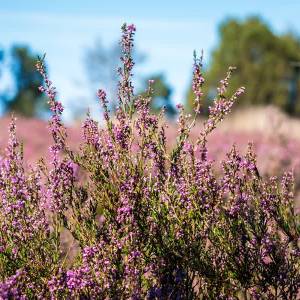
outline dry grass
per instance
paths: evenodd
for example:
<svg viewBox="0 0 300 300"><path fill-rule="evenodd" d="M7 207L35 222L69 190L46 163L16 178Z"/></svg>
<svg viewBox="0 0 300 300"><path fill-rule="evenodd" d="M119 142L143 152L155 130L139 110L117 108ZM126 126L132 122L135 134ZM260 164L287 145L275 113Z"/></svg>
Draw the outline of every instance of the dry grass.
<svg viewBox="0 0 300 300"><path fill-rule="evenodd" d="M227 132L230 131L241 131L246 133L259 132L265 135L277 135L279 134L291 138L300 139L300 119L292 118L281 111L277 107L271 106L266 107L251 107L246 109L236 110L220 125L220 130Z"/></svg>

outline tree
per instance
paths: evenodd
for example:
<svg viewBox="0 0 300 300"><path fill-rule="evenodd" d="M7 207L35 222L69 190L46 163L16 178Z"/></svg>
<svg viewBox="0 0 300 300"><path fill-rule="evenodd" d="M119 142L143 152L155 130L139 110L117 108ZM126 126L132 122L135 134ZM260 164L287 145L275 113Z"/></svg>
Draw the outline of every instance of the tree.
<svg viewBox="0 0 300 300"><path fill-rule="evenodd" d="M176 113L176 111L172 103L171 99L172 89L167 83L163 74L158 74L151 76L145 80L144 85L144 89L146 89L149 83L149 80L153 80L152 86L153 92L153 96L151 104L151 108L153 112L159 112L163 106L164 107L165 107L166 112L169 117L173 117Z"/></svg>
<svg viewBox="0 0 300 300"><path fill-rule="evenodd" d="M0 46L0 76L1 78L2 66L4 59L4 51Z"/></svg>
<svg viewBox="0 0 300 300"><path fill-rule="evenodd" d="M11 71L14 82L14 86L15 90L14 96L10 99L5 99L5 105L6 111L13 111L17 113L21 114L27 117L32 117L45 108L45 97L41 96L38 88L42 85L42 78L36 70L35 66L37 59L37 55L34 55L28 47L24 46L13 46L11 50Z"/></svg>
<svg viewBox="0 0 300 300"><path fill-rule="evenodd" d="M290 33L282 35L278 35L273 32L267 24L257 17L251 17L244 21L240 21L233 19L229 19L222 23L219 30L220 40L219 44L212 54L211 62L205 73L206 77L205 91L208 96L204 105L206 109L215 94L215 90L211 87L218 85L217 79L223 77L228 67L233 66L238 67L231 80L231 87L229 92L232 92L239 87L244 85L247 86L246 93L240 100L240 104L274 104L287 111L300 114L300 96L295 106L289 102L289 88L291 80L293 80L293 70L292 63L300 61L300 39L295 35ZM187 99L187 106L191 107L193 96L190 88Z"/></svg>
<svg viewBox="0 0 300 300"><path fill-rule="evenodd" d="M7 90L1 95L1 99L4 111L17 113L27 117L31 117L35 116L46 109L46 98L42 96L38 89L42 84L42 78L35 68L35 66L38 56L33 54L27 46L13 46L10 51L10 67L13 89L13 94L11 97Z"/></svg>
<svg viewBox="0 0 300 300"><path fill-rule="evenodd" d="M84 59L88 77L90 81L95 87L97 89L100 87L105 88L111 101L111 109L114 110L117 104L118 78L119 79L117 71L118 67L121 65L120 58L122 55L121 48L118 42L113 43L110 47L105 47L99 38L95 43L94 46L86 51ZM139 64L145 60L145 56L135 50L133 54L135 64Z"/></svg>

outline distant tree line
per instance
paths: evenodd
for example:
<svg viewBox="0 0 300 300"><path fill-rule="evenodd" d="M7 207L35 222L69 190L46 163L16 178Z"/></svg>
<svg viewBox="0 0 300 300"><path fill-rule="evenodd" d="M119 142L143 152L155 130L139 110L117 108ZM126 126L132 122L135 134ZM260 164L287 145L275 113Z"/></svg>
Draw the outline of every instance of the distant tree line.
<svg viewBox="0 0 300 300"><path fill-rule="evenodd" d="M219 78L223 78L229 66L234 66L237 68L232 78L229 93L231 93L239 87L246 86L246 92L239 101L239 105L260 105L273 104L292 114L300 115L300 94L296 92L300 88L298 79L300 56L300 38L294 33L276 34L271 30L269 25L257 17L252 17L243 21L239 21L235 19L229 19L223 22L219 29L219 42L212 54L210 63L205 71L206 82L204 86L205 97L203 110L207 111L208 106L212 103L213 98L216 93L215 87ZM187 97L187 107L191 110L194 96L190 87Z"/></svg>
<svg viewBox="0 0 300 300"><path fill-rule="evenodd" d="M203 111L206 113L216 93L215 87L219 79L223 78L229 66L233 66L237 68L232 78L229 93L241 86L246 86L246 92L239 102L240 106L251 105L261 105L272 104L291 114L300 116L300 59L300 38L294 33L277 34L273 32L268 24L258 17L251 17L245 20L229 19L225 20L219 27L219 41L211 56L210 62L203 71L206 79L204 86ZM36 60L38 55L26 46L14 46L6 52L0 46L0 81L4 71L4 61L8 61L13 86L10 91L2 90L0 94L0 99L5 112L14 111L19 114L29 117L40 115L45 111L46 101L37 89L41 84L41 78L35 69ZM101 42L97 41L94 46L86 51L84 59L88 78L94 88L105 87L112 102L111 112L115 111L118 77L116 71L119 64L120 48L117 42L110 47L104 47ZM140 79L141 85L137 93L142 93L146 89L150 79L154 80L154 97L151 105L153 112L157 112L164 106L167 112L168 116L172 117L176 113L172 99L172 88L163 74L159 72ZM191 112L194 97L190 86L186 98L186 108ZM140 53L134 52L135 60L138 64L143 62L146 57Z"/></svg>
<svg viewBox="0 0 300 300"><path fill-rule="evenodd" d="M118 102L117 99L118 79L117 69L120 65L121 48L118 42L114 43L109 47L105 47L100 40L97 40L94 46L86 51L84 59L86 68L87 75L94 89L98 88L100 86L106 89L111 100L111 110L114 111ZM168 117L172 117L176 113L174 105L171 98L172 90L171 86L168 83L163 73L158 73L149 75L144 78L140 78L141 83L141 87L137 89L137 94L142 94L147 89L149 80L153 80L153 97L151 107L153 112L158 113L164 106ZM135 64L140 64L144 62L147 56L134 49L133 55Z"/></svg>
<svg viewBox="0 0 300 300"><path fill-rule="evenodd" d="M5 112L12 112L12 111L27 117L32 117L37 115L43 111L46 107L46 98L39 92L38 88L42 83L42 79L36 70L35 66L38 56L37 54L33 53L29 47L25 46L13 46L6 54L3 49L1 52L0 58L2 62L1 72L3 76L3 61L7 59L12 82L12 84L8 90L6 89L1 92L1 101Z"/></svg>

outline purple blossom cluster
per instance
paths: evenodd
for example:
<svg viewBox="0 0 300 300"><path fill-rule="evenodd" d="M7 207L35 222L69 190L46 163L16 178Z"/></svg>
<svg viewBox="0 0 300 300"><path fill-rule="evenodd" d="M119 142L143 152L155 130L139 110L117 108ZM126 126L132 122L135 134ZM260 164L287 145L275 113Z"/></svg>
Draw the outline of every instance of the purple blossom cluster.
<svg viewBox="0 0 300 300"><path fill-rule="evenodd" d="M6 154L0 161L0 299L295 299L299 296L300 282L300 219L294 208L294 174L287 171L282 178L262 176L251 143L243 156L234 145L217 169L209 156L208 137L230 111L232 106L245 88L240 88L232 95L227 95L232 67L220 85L217 96L210 110L209 118L195 139L191 133L201 106L203 77L201 72L202 62L195 58L192 87L196 97L194 116L186 115L183 107L179 107L177 140L169 149L163 110L158 116L150 114L149 106L153 91L150 85L145 95L135 96L132 83L132 51L135 26L125 24L122 28L123 66L120 70L119 103L115 119L109 113L105 91L99 89L98 97L103 109L105 123L102 128L89 115L82 125L82 142L78 150L73 151L68 147L67 134L61 119L63 108L48 77L42 59L36 66L46 82L40 89L48 95L52 116L49 126L53 141L50 151L51 158L48 164L40 162L32 170L24 168L23 149L16 136L15 120L11 121L9 141ZM70 249L63 249L62 237L64 230L70 234L77 245L74 260L68 254Z"/></svg>

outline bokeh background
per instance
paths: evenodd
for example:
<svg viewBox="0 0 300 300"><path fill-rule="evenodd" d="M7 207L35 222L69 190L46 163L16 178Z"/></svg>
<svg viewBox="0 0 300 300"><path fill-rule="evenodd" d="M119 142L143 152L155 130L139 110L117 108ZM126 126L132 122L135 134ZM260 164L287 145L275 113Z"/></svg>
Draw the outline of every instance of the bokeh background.
<svg viewBox="0 0 300 300"><path fill-rule="evenodd" d="M202 109L203 113L192 135L196 136L216 93L216 88L229 66L236 66L237 70L232 78L231 91L241 86L246 86L246 94L240 99L233 112L210 139L210 156L218 162L234 142L243 153L249 141L254 141L262 174L279 176L287 169L294 169L297 191L300 187L300 1L215 1L130 1L12 0L0 2L0 154L4 152L7 136L7 127L12 111L18 118L17 125L19 138L24 142L25 157L31 164L46 154L51 139L47 133L47 120L49 113L46 99L37 91L42 80L35 70L36 57L46 55L46 62L51 79L57 88L60 100L65 106L63 117L69 128L71 145L75 147L79 144L81 132L80 123L88 111L101 123L101 111L96 98L96 90L101 87L107 90L111 103L110 110L114 111L117 99L117 78L116 70L119 64L120 48L118 42L121 33L120 28L124 22L136 24L134 84L136 93L143 93L149 79L154 79L155 94L151 105L153 112L158 112L162 106L166 106L170 125L168 133L171 144L176 132L175 123L177 117L176 104L182 103L188 112L193 112L193 95L191 91L191 80L194 49L200 54L203 49L203 71L206 79Z"/></svg>

